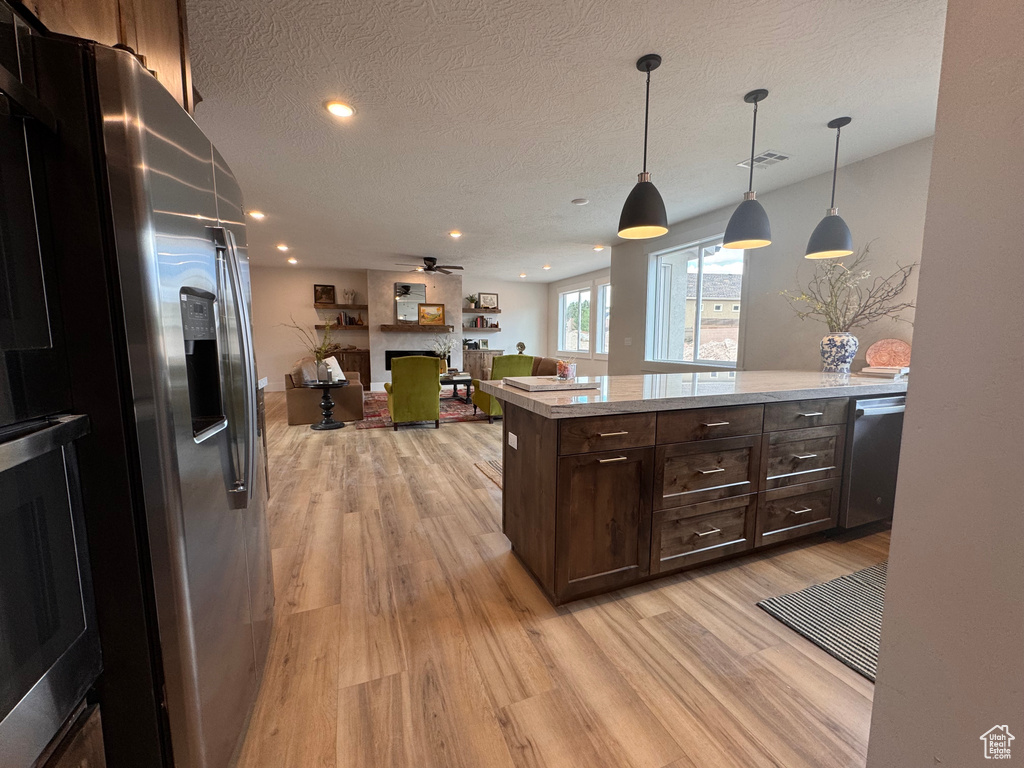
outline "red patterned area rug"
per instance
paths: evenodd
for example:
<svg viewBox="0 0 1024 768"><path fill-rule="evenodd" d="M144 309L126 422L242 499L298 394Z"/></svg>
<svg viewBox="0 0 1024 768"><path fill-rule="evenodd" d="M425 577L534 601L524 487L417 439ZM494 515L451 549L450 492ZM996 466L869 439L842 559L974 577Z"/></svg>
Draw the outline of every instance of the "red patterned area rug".
<svg viewBox="0 0 1024 768"><path fill-rule="evenodd" d="M358 429L367 429L391 427L392 423L387 406L387 394L383 392L364 392L364 417L362 421L350 422ZM469 421L487 421L487 416L481 412L474 415L474 408L472 404L466 404L462 400L451 398L451 388L443 388L441 392L440 408L440 419L442 423L447 423ZM424 426L434 427L432 422L424 422Z"/></svg>

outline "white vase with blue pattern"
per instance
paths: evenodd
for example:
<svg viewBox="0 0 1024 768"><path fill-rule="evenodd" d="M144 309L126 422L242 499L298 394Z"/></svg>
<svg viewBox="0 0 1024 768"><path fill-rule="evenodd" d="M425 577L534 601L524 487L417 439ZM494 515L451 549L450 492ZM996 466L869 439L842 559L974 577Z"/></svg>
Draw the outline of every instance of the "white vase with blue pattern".
<svg viewBox="0 0 1024 768"><path fill-rule="evenodd" d="M820 346L822 362L822 371L828 373L849 373L851 364L859 347L858 339L849 332L837 332L826 335L822 340Z"/></svg>

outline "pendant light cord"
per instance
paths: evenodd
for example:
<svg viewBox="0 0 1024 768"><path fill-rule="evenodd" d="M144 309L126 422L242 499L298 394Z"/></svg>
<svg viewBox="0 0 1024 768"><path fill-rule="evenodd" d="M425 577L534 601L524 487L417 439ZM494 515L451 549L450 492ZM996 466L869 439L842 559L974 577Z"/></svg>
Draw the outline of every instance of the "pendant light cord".
<svg viewBox="0 0 1024 768"><path fill-rule="evenodd" d="M841 127L837 127L837 133L835 154L831 198L830 209L836 208L835 207L836 179L837 175L839 147Z"/></svg>
<svg viewBox="0 0 1024 768"><path fill-rule="evenodd" d="M757 115L758 107L758 102L754 101L753 122L752 138L751 149L751 156L749 172L749 187L748 191L753 192L753 177L755 152L756 132Z"/></svg>
<svg viewBox="0 0 1024 768"><path fill-rule="evenodd" d="M645 105L645 121L644 138L643 161L643 172L646 173L648 145L648 132L649 110L650 82L651 69L648 62L647 71Z"/></svg>

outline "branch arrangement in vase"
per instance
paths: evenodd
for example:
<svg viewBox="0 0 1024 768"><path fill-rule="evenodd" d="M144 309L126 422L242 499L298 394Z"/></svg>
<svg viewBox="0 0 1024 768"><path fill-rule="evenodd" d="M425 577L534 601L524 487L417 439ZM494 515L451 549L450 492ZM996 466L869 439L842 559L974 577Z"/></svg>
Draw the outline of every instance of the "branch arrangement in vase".
<svg viewBox="0 0 1024 768"><path fill-rule="evenodd" d="M329 323L325 326L324 334L321 340L315 327L304 326L300 325L290 316L291 322L280 325L293 329L301 341L304 348L315 359L318 369L318 377L320 367L326 358L330 356L340 349L341 345L331 341L331 331L334 325Z"/></svg>
<svg viewBox="0 0 1024 768"><path fill-rule="evenodd" d="M826 324L830 333L821 342L823 371L847 373L858 348L858 341L850 332L887 316L895 322L909 322L901 314L917 305L912 301L900 301L901 297L918 263L903 266L897 265L896 271L885 277L872 277L871 271L867 269L871 243L867 243L848 265L836 260L818 262L811 279L803 289L780 292L799 318L819 320Z"/></svg>

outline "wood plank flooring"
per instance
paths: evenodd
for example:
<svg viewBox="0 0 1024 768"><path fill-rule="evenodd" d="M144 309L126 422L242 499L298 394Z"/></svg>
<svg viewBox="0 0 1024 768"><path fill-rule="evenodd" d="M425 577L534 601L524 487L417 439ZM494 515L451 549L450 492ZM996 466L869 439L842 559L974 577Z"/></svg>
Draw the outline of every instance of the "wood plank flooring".
<svg viewBox="0 0 1024 768"><path fill-rule="evenodd" d="M267 405L272 497L268 511L277 599L274 637L265 678L238 765L242 768L698 768L773 766L819 768L864 766L873 685L757 608L754 603L875 564L888 556L888 532L861 537L825 537L554 609L511 554L500 528L500 491L473 464L500 458L501 423L458 423L430 429L317 431L286 425L283 394L270 393Z"/></svg>

